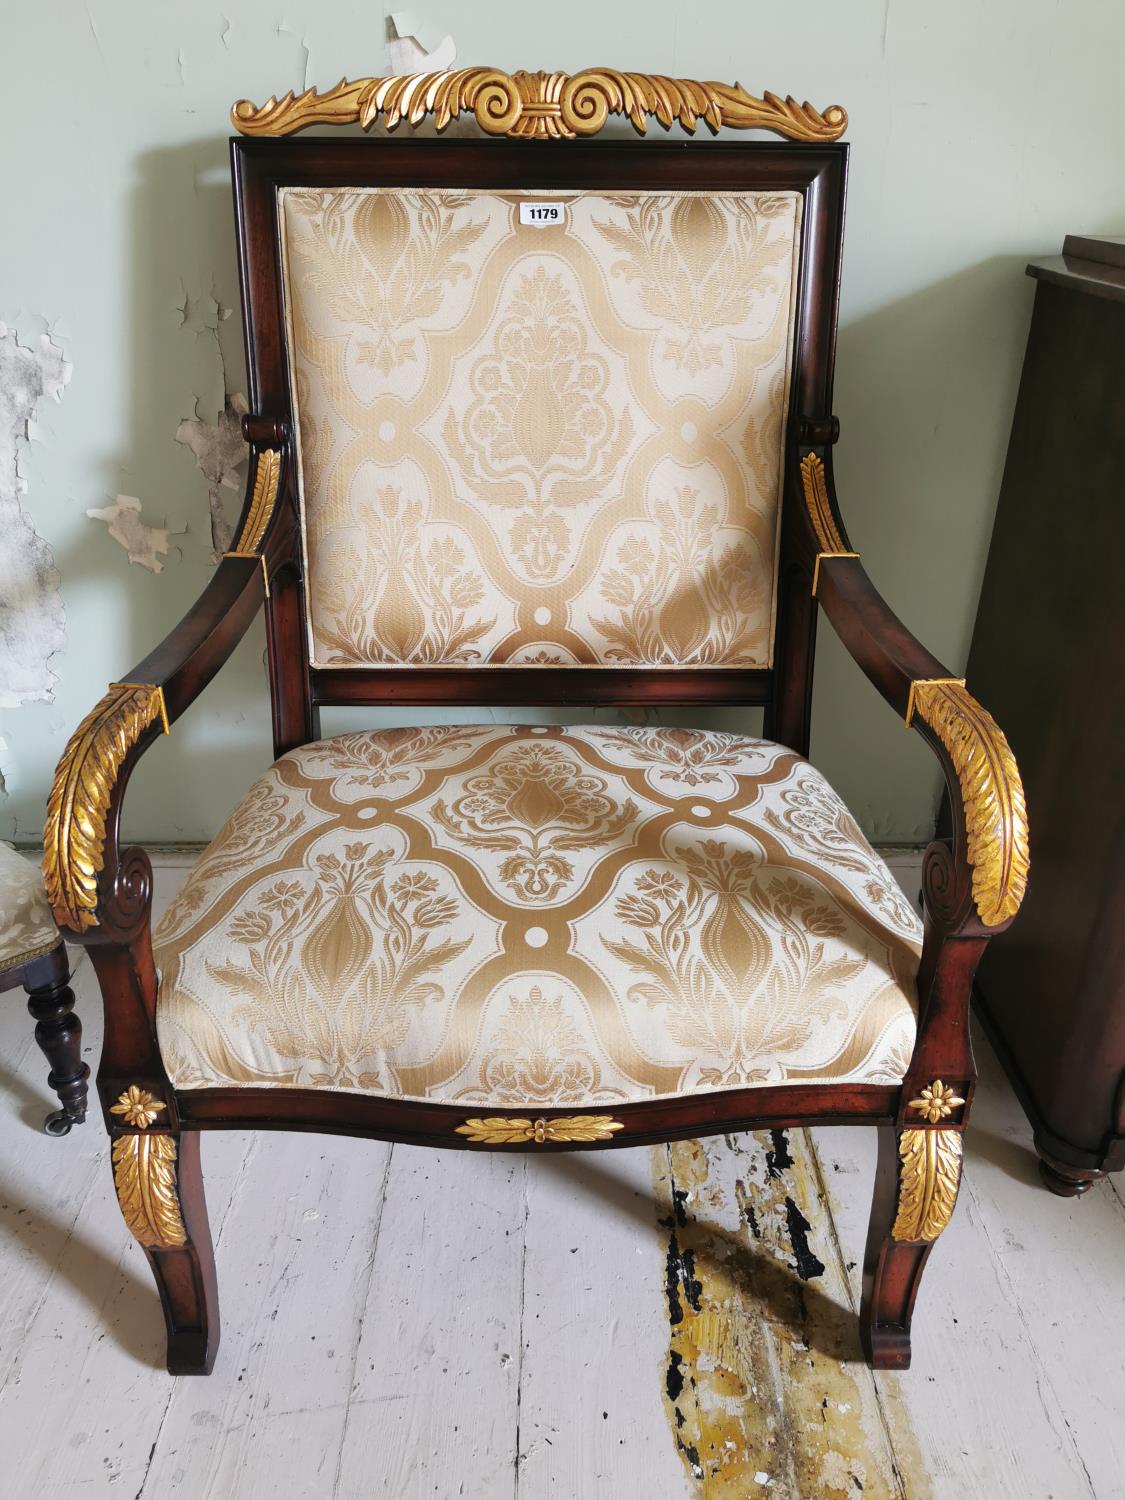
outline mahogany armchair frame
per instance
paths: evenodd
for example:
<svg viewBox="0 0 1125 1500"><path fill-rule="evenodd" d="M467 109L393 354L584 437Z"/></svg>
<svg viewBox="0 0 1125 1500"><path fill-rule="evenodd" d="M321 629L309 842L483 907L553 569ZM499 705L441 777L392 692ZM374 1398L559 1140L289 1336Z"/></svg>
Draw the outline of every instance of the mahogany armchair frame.
<svg viewBox="0 0 1125 1500"><path fill-rule="evenodd" d="M51 906L70 939L88 946L105 1001L105 1041L96 1085L111 1138L115 1187L128 1225L145 1250L161 1294L172 1373L207 1373L220 1339L215 1274L199 1158L200 1131L239 1128L314 1130L449 1148L545 1151L623 1147L719 1132L816 1124L869 1124L879 1129L879 1163L865 1259L861 1330L866 1356L877 1367L904 1368L909 1364L911 1315L924 1265L954 1206L975 1074L969 1031L970 985L986 941L1009 924L1021 900L1027 869L1026 824L1018 772L1001 731L942 663L917 642L877 594L844 530L834 489L832 392L847 156L834 122L809 144L687 144L554 140L232 140L232 155L252 414L242 424L250 452L249 481L237 542L186 617L81 723L61 759L48 811L45 864ZM318 738L321 704L760 704L767 736L806 754L818 605L874 686L936 754L948 783L952 836L929 844L922 867L925 920L916 1047L903 1084L758 1087L618 1105L611 1130L580 1130L563 1110L495 1112L511 1126L502 1144L465 1136L461 1107L318 1090L213 1088L176 1091L165 1072L156 1038L157 979L150 940L151 865L142 849L120 846L120 817L128 779L139 758L187 710L222 666L264 603L276 754ZM634 189L793 189L804 197L800 283L787 440L774 665L770 670L489 667L318 670L308 662L290 399L285 351L276 189L287 184ZM295 110L310 96L265 107ZM490 134L519 131L484 120ZM235 123L249 129L242 104Z"/></svg>

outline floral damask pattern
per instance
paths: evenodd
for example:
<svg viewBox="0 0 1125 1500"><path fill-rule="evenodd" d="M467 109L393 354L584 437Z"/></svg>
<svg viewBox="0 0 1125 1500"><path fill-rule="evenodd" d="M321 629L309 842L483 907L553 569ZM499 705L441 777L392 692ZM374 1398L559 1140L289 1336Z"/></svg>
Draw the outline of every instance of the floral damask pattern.
<svg viewBox="0 0 1125 1500"><path fill-rule="evenodd" d="M377 492L372 502L350 512L361 542L342 532L324 552L333 562L319 594L322 639L331 649L345 651L357 647L365 660L404 663L468 663L481 661L480 641L496 624L495 618L485 618L481 609L486 590L480 572L466 565L465 551L451 535L424 537L425 512L422 502L406 500L400 490L387 486Z"/></svg>
<svg viewBox="0 0 1125 1500"><path fill-rule="evenodd" d="M784 195L757 195L753 202L735 200L733 207L704 194L678 195L668 213L665 199L648 197L625 200L624 223L594 220L595 228L621 256L612 265L612 274L636 281L643 308L667 327L663 349L671 364L693 376L722 360L724 347L718 331L746 324L755 301L772 297L777 272L791 251L785 237L771 236L771 228L791 217L791 204Z"/></svg>
<svg viewBox="0 0 1125 1500"><path fill-rule="evenodd" d="M608 793L607 779L593 774L559 745L533 742L519 746L494 762L487 772L468 778L464 793L448 806L443 798L433 804L432 815L458 843L474 851L502 851L505 856L498 870L499 879L524 903L552 902L574 880L576 871L566 852L609 844L637 819L638 809L631 797L620 802Z"/></svg>
<svg viewBox="0 0 1125 1500"><path fill-rule="evenodd" d="M539 985L533 985L525 999L512 994L479 1065L479 1084L457 1095L468 1102L507 1103L513 1105L577 1103L601 1094L600 1066L568 1012L564 996L547 997Z"/></svg>
<svg viewBox="0 0 1125 1500"><path fill-rule="evenodd" d="M766 626L758 623L764 585L751 548L744 541L724 546L715 545L722 518L716 504L702 502L698 491L684 485L672 499L657 498L650 507L659 532L652 543L644 536L628 537L616 550L616 565L605 573L601 582L602 598L617 612L591 621L592 626L605 641L604 658L609 662L657 665L691 664L714 665L733 660L762 659L766 645Z"/></svg>
<svg viewBox="0 0 1125 1500"><path fill-rule="evenodd" d="M200 861L154 936L161 981L156 1022L164 1060L177 1087L288 1085L508 1106L595 1105L695 1091L805 1081L899 1081L913 1047L920 927L904 900L901 911L882 894L894 881L809 763L770 742L685 730L612 730L445 726L352 734L292 751L260 779ZM813 838L812 804L836 832Z"/></svg>
<svg viewBox="0 0 1125 1500"><path fill-rule="evenodd" d="M763 873L764 859L757 849L730 850L723 840L705 840L697 847L678 848L683 878L667 870L646 869L615 904L615 916L639 935L623 941L602 938L607 948L636 976L628 991L631 1002L665 1009L669 1036L687 1055L696 1054L700 1082L721 1089L782 1080L778 1059L802 1053L815 1027L847 1011L842 992L865 966L863 958L831 954L825 940L842 938L845 926L840 912L805 881Z"/></svg>
<svg viewBox="0 0 1125 1500"><path fill-rule="evenodd" d="M46 898L42 875L36 865L23 857L9 844L0 842L0 968L13 967L58 945L62 940Z"/></svg>
<svg viewBox="0 0 1125 1500"><path fill-rule="evenodd" d="M870 849L853 816L817 774L811 773L797 779L796 784L781 793L781 808L766 812L766 822L792 847L808 854L815 860L828 860L863 877L863 891L866 901L902 933L911 934L917 930L917 917L887 867Z"/></svg>
<svg viewBox="0 0 1125 1500"><path fill-rule="evenodd" d="M559 226L546 232L519 224L519 194L408 189L293 190L281 190L288 342L298 423L310 649L316 665L513 664L769 666L772 655L775 559L801 202L797 194L568 194Z"/></svg>

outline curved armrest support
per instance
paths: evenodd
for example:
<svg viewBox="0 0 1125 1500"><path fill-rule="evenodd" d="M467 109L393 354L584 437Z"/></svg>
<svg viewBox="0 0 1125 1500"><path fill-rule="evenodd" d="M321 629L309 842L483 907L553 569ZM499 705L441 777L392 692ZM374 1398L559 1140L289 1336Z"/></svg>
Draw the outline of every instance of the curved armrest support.
<svg viewBox="0 0 1125 1500"><path fill-rule="evenodd" d="M1026 889L1029 860L1028 829L1023 788L1015 758L998 724L957 679L917 641L881 598L847 541L835 500L831 471L819 453L809 451L800 462L800 478L805 499L810 550L815 548L813 591L850 654L908 726L917 729L937 753L949 787L955 815L955 863L965 869L977 918L984 928L995 929L1015 917Z"/></svg>
<svg viewBox="0 0 1125 1500"><path fill-rule="evenodd" d="M146 920L148 882L143 855L118 852L118 825L122 797L133 767L150 744L178 718L218 672L248 628L268 591L268 557L279 549L293 523L291 507L276 508L286 468L287 433L282 423L246 418L243 431L252 443L251 468L243 519L234 553L226 554L195 605L166 638L122 682L114 683L73 733L58 764L48 802L44 839L44 873L48 898L57 922L76 938L122 940Z"/></svg>

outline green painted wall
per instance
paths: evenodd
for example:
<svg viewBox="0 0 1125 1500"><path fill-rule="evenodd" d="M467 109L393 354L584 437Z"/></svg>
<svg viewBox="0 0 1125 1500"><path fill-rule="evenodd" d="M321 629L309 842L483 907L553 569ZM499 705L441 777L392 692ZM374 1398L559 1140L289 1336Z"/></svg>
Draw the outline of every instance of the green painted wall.
<svg viewBox="0 0 1125 1500"><path fill-rule="evenodd" d="M999 482L1032 300L1025 260L1057 250L1066 231L1120 232L1125 224L1125 113L1120 108L1120 59L1125 53L1125 8L1115 0L849 0L612 3L576 0L558 6L434 0L418 13L438 34L453 33L460 62L573 69L592 63L745 83L849 108L853 151L836 403L843 430L836 468L852 536L891 605L954 671L965 658ZM240 0L179 6L160 0L41 0L9 15L0 106L5 228L0 240L0 315L29 345L48 327L74 368L60 401L38 404L33 439L21 456L24 509L54 552L66 614L67 646L53 658L53 699L2 711L0 835L35 842L54 761L81 714L189 607L211 569L207 484L175 430L185 418L215 419L227 391L245 390L227 173L227 111L232 100L386 69L386 22L379 9L329 0ZM270 753L260 622L215 685L141 765L127 803L126 834L169 842L206 838ZM938 787L929 756L851 666L825 625L816 678L814 757L878 840L923 841L931 832ZM86 509L107 507L120 492L140 499L144 522L173 532L161 574L136 566ZM753 716L724 715L723 723L755 726Z"/></svg>

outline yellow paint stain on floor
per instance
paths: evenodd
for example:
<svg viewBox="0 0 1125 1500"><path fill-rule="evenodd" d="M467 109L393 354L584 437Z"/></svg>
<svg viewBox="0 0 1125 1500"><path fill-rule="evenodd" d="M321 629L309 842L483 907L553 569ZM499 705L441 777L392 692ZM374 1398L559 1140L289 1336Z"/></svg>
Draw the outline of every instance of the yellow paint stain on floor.
<svg viewBox="0 0 1125 1500"><path fill-rule="evenodd" d="M930 1491L917 1442L904 1424L894 1376L874 1379L861 1359L856 1312L850 1304L846 1274L828 1227L815 1152L804 1131L768 1132L653 1148L653 1179L660 1219L668 1235L666 1289L670 1336L668 1362L662 1374L665 1404L678 1452L704 1500L748 1500L758 1494L802 1500L883 1500L927 1500Z"/></svg>

